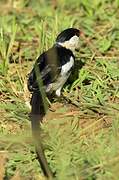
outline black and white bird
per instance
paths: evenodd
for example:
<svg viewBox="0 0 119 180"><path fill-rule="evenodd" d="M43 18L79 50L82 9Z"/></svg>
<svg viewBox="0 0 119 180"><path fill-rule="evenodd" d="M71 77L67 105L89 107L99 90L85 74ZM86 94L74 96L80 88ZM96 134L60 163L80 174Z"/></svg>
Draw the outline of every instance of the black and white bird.
<svg viewBox="0 0 119 180"><path fill-rule="evenodd" d="M34 139L35 147L37 155L38 160L42 169L44 173L48 178L52 178L54 176L53 175L52 171L51 171L44 153L44 149L42 143L42 139L40 133L40 129L39 122L41 122L45 114L47 109L45 107L44 99L44 95L45 93L48 97L53 94L57 95L59 97L61 94L61 90L64 85L68 79L72 71L74 64L75 59L74 52L78 47L79 43L80 30L73 28L68 28L62 32L57 36L55 44L49 49L41 54L36 61L34 66L29 75L28 82L28 88L31 93L32 91L31 106L31 118L32 132Z"/></svg>
<svg viewBox="0 0 119 180"><path fill-rule="evenodd" d="M33 113L41 113L42 110L43 112L41 93L39 89L39 82L38 83L39 76L42 81L42 87L40 87L40 89L43 88L45 91L47 96L48 95L54 93L59 97L61 94L61 90L63 86L66 82L69 77L73 67L75 59L74 52L79 46L79 44L80 30L75 28L68 28L63 31L57 36L55 44L49 49L41 54L36 61L34 66L32 70L29 75L28 82L28 88L34 95L35 93L35 101L33 96L32 98L31 103ZM38 70L36 73L36 68L35 68L36 66ZM33 105L34 103L34 107L33 109Z"/></svg>

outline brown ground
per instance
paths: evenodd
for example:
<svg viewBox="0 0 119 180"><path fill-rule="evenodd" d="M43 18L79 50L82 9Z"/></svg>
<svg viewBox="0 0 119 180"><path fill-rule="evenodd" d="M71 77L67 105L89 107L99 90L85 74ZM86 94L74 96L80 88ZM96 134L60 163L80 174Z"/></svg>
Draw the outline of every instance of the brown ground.
<svg viewBox="0 0 119 180"><path fill-rule="evenodd" d="M97 114L93 114L92 116L87 114L82 114L78 108L72 105L64 105L61 103L54 103L44 119L43 122L44 123L48 124L50 126L49 120L55 121L57 120L61 121L65 118L70 118L73 120L69 123L73 122L74 117L77 117L78 119L76 126L78 126L75 128L79 128L80 126L81 132L80 137L81 135L81 137L93 134L97 134L101 129L105 129L105 131L106 133L109 127L110 127L112 122L111 119L111 118L101 115L103 116L101 116ZM3 111L1 111L2 118L2 122L0 119L0 123L4 130L6 129L9 134L14 134L21 131L25 129L25 127L18 124L16 122L12 121L9 120L9 124L7 119L5 116L5 112ZM0 151L0 180L2 180L4 179L5 171L5 165L7 161L8 157L8 153L4 151ZM17 170L15 174L11 179L12 180L21 180L20 174ZM64 122L60 124L62 125L60 126L66 126L69 121ZM38 177L38 179L43 179L42 177ZM65 112L61 110L65 108ZM30 125L29 127L26 128L30 128ZM52 122L51 125L52 127Z"/></svg>

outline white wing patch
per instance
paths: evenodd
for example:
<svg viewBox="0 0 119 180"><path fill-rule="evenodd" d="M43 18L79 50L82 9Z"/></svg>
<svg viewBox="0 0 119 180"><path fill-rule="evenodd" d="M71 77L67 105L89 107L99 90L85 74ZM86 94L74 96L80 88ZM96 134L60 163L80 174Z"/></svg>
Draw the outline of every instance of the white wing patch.
<svg viewBox="0 0 119 180"><path fill-rule="evenodd" d="M73 67L74 63L74 59L71 55L70 61L63 65L61 71L61 76L63 76Z"/></svg>
<svg viewBox="0 0 119 180"><path fill-rule="evenodd" d="M46 92L48 92L52 90L53 91L55 91L55 93L59 98L61 94L61 90L63 86L67 80L71 72L70 71L71 67L72 68L74 64L74 59L71 55L70 60L71 61L69 61L65 64L62 66L61 73L58 78L57 81L57 82L52 83L46 87Z"/></svg>
<svg viewBox="0 0 119 180"><path fill-rule="evenodd" d="M56 90L56 94L59 98L61 94L61 88L63 87L60 87L60 88Z"/></svg>

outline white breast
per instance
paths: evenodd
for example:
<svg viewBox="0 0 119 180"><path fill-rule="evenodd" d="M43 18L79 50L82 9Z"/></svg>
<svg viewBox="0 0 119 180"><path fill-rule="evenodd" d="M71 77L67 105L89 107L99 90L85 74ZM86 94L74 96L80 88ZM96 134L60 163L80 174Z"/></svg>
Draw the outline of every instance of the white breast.
<svg viewBox="0 0 119 180"><path fill-rule="evenodd" d="M63 76L73 67L74 63L74 59L71 55L70 61L63 65L61 71L61 75Z"/></svg>

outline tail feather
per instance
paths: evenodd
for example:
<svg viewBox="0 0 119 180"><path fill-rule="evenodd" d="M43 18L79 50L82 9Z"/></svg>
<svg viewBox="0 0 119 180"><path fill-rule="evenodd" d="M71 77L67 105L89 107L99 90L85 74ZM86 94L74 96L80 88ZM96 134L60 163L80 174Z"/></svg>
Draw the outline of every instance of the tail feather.
<svg viewBox="0 0 119 180"><path fill-rule="evenodd" d="M45 110L42 97L41 93L39 91L37 92L33 92L31 100L31 114L34 114L44 116L45 114Z"/></svg>
<svg viewBox="0 0 119 180"><path fill-rule="evenodd" d="M45 117L46 111L46 110L44 106L43 99L42 95L41 95L40 91L36 91L38 92L33 92L31 100L31 114L30 118L31 120L32 134L34 139L35 147L37 155L38 160L45 175L48 176L52 176L52 172L51 172L45 156L42 145L41 131L40 122L42 122L44 115Z"/></svg>
<svg viewBox="0 0 119 180"><path fill-rule="evenodd" d="M50 179L52 179L53 176L52 171L51 171L46 158L44 152L42 143L41 130L40 123L45 115L46 113L46 109L45 109L41 93L39 92L33 92L31 102L31 107L32 107L31 111L31 115L30 117L31 121L32 133L35 145L35 147L37 155L38 160L43 171L45 176L46 176Z"/></svg>

